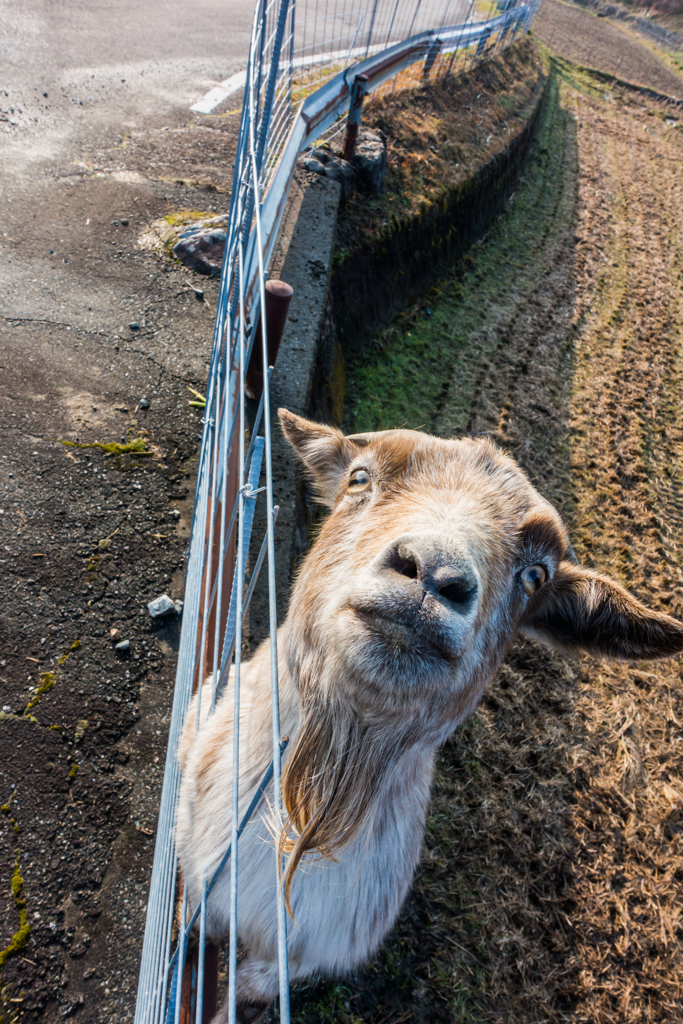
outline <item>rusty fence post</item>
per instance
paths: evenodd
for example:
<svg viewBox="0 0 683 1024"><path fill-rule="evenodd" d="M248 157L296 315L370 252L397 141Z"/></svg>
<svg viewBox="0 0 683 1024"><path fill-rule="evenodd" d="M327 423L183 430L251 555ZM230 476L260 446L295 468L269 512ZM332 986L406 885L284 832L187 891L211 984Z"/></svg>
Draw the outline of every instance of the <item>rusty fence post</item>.
<svg viewBox="0 0 683 1024"><path fill-rule="evenodd" d="M274 365L283 335L288 311L293 292L292 286L282 281L269 279L265 284L265 318L267 334L268 362L270 367ZM247 394L250 398L258 400L261 396L263 388L262 321L263 311L258 321L245 381Z"/></svg>
<svg viewBox="0 0 683 1024"><path fill-rule="evenodd" d="M362 112L362 108L367 89L368 76L362 74L355 77L351 92L344 149L341 157L346 161L351 161L354 156Z"/></svg>
<svg viewBox="0 0 683 1024"><path fill-rule="evenodd" d="M207 941L205 950L203 988L202 1020L201 1024L210 1024L216 1013L218 1002L218 992L219 946ZM181 1024L196 1024L198 986L200 982L198 970L199 956L199 951L197 947L188 953L183 972L183 979L181 1003L179 1020Z"/></svg>

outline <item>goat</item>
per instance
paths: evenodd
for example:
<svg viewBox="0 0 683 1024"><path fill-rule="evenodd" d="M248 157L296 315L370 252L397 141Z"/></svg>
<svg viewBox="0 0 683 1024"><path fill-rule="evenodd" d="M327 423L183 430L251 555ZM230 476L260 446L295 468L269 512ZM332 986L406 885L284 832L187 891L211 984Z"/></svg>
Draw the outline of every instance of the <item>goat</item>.
<svg viewBox="0 0 683 1024"><path fill-rule="evenodd" d="M578 565L558 512L536 491L518 465L486 438L445 440L405 429L350 436L280 409L283 431L310 475L318 495L331 511L297 575L286 620L277 633L282 731L292 737L283 764L283 801L288 817L274 826L263 804L241 839L237 935L247 952L237 971L238 1020L252 1021L278 991L275 906L274 845L287 856L283 887L292 917L289 932L290 978L349 972L374 952L396 919L418 863L436 750L474 710L517 633L529 634L563 651L631 659L658 658L683 650L683 624L645 607L611 579ZM178 852L191 908L198 904L203 881L211 876L229 843L233 708L230 686L210 716L210 679L205 685L199 728L195 735L196 696L191 704L179 749L182 779L177 829ZM240 809L246 808L271 757L270 716L270 652L267 640L242 669L240 723ZM217 941L229 931L229 871L224 873L207 903L207 935ZM213 1023L228 1021L225 1006Z"/></svg>

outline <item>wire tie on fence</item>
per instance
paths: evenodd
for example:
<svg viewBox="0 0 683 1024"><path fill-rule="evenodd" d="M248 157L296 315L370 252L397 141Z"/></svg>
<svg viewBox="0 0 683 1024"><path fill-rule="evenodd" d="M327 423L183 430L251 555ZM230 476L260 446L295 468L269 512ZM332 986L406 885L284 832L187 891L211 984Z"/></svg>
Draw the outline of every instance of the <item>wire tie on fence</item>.
<svg viewBox="0 0 683 1024"><path fill-rule="evenodd" d="M213 417L209 417L207 418L202 418L201 421L202 424L208 424L209 426L213 426L215 421Z"/></svg>
<svg viewBox="0 0 683 1024"><path fill-rule="evenodd" d="M266 490L266 486L263 486L256 489L252 489L251 485L248 483L239 488L239 492L243 494L246 499L254 498L262 491Z"/></svg>

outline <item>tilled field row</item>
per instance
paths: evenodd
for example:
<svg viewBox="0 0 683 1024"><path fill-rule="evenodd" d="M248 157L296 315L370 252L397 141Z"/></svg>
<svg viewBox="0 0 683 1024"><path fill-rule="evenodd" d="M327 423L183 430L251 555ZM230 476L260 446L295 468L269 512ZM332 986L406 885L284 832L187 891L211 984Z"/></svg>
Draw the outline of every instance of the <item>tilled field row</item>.
<svg viewBox="0 0 683 1024"><path fill-rule="evenodd" d="M682 565L677 543L681 535L681 310L681 161L683 150L681 130L640 102L599 102L576 92L566 98L577 120L582 165L579 202L575 365L570 423L572 479L576 503L575 537L587 560L613 574L647 602L680 617L683 613ZM657 665L587 665L576 708L590 737L580 763L591 784L577 799L572 817L578 845L575 878L578 992L586 1008L597 1005L604 1021L680 1020L680 965L683 796L681 730L680 661L669 660Z"/></svg>

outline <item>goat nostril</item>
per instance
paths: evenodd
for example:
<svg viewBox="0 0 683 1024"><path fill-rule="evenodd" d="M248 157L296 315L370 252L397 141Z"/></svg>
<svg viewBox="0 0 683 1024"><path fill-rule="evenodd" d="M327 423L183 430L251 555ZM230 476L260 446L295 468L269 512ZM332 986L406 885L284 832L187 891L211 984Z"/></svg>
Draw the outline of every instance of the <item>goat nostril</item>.
<svg viewBox="0 0 683 1024"><path fill-rule="evenodd" d="M418 567L416 561L411 558L405 558L397 569L404 576L411 579L416 579L418 576Z"/></svg>
<svg viewBox="0 0 683 1024"><path fill-rule="evenodd" d="M437 588L439 595L454 604L465 605L470 603L476 592L477 587L468 580L465 579L452 582L442 587Z"/></svg>
<svg viewBox="0 0 683 1024"><path fill-rule="evenodd" d="M390 550L387 554L385 563L386 567L409 579L416 579L420 576L420 571L418 559L409 548L401 546L396 546Z"/></svg>

